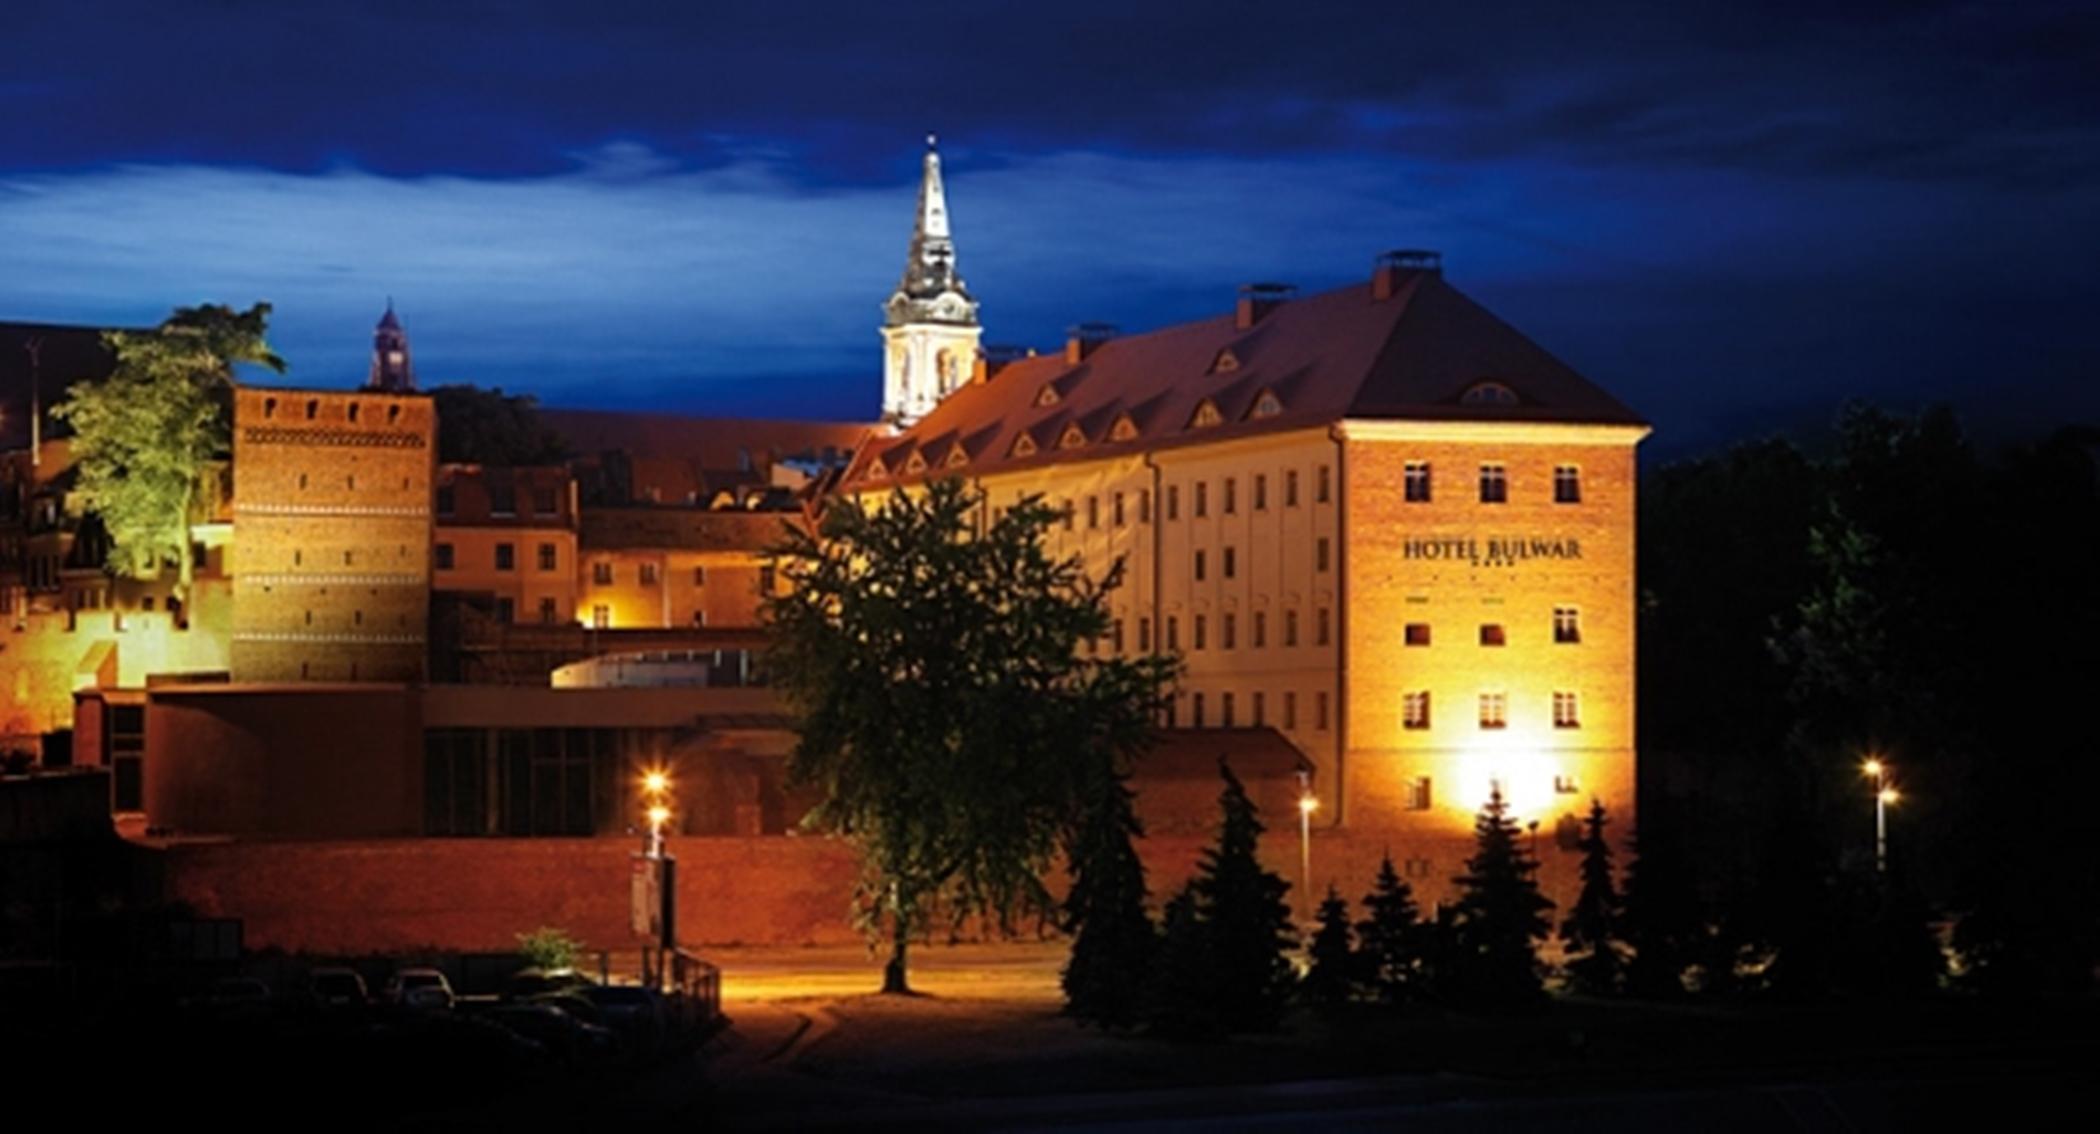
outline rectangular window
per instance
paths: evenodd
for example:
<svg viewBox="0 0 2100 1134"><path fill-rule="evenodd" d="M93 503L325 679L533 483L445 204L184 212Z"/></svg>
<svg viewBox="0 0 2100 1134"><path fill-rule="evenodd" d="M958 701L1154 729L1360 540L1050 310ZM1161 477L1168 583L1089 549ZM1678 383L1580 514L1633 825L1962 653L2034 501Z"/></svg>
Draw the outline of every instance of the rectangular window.
<svg viewBox="0 0 2100 1134"><path fill-rule="evenodd" d="M1580 472L1579 467L1574 465L1557 465L1554 474L1554 502L1559 503L1580 503L1582 498Z"/></svg>
<svg viewBox="0 0 2100 1134"><path fill-rule="evenodd" d="M703 609L694 609L691 620L694 627L704 628L708 623L707 612Z"/></svg>
<svg viewBox="0 0 2100 1134"><path fill-rule="evenodd" d="M1166 622L1167 646L1168 651L1175 652L1180 649L1180 640L1178 616L1169 615Z"/></svg>
<svg viewBox="0 0 2100 1134"><path fill-rule="evenodd" d="M1315 727L1316 731L1326 731L1329 727L1329 704L1328 693L1323 690L1315 693L1316 719Z"/></svg>
<svg viewBox="0 0 2100 1134"><path fill-rule="evenodd" d="M1580 727L1578 700L1577 693L1570 691L1555 691L1553 695L1553 718L1555 727L1561 729L1572 729Z"/></svg>
<svg viewBox="0 0 2100 1134"><path fill-rule="evenodd" d="M1578 794L1580 790L1579 779L1571 773L1564 773L1554 776L1554 789L1557 794Z"/></svg>
<svg viewBox="0 0 2100 1134"><path fill-rule="evenodd" d="M451 570L454 566L454 549L451 543L437 543L434 548L434 567L438 570Z"/></svg>
<svg viewBox="0 0 2100 1134"><path fill-rule="evenodd" d="M558 564L558 556L556 544L543 542L538 545L538 569L543 572L551 572L557 570Z"/></svg>
<svg viewBox="0 0 2100 1134"><path fill-rule="evenodd" d="M1432 475L1430 462L1425 461L1407 461L1404 468L1404 499L1409 502L1429 502L1432 498Z"/></svg>
<svg viewBox="0 0 2100 1134"><path fill-rule="evenodd" d="M1063 530L1070 531L1074 530L1075 506L1073 499L1068 498L1063 501L1061 516Z"/></svg>
<svg viewBox="0 0 2100 1134"><path fill-rule="evenodd" d="M1257 691L1252 694L1252 725L1257 728L1266 726L1265 707L1265 694L1261 691Z"/></svg>
<svg viewBox="0 0 2100 1134"><path fill-rule="evenodd" d="M1316 572L1327 572L1330 568L1330 537L1322 536L1316 540Z"/></svg>
<svg viewBox="0 0 2100 1134"><path fill-rule="evenodd" d="M1226 477L1223 483L1223 512L1227 515L1236 514L1237 508L1236 477Z"/></svg>
<svg viewBox="0 0 2100 1134"><path fill-rule="evenodd" d="M1194 630L1193 649L1202 650L1207 647L1207 615L1197 614L1194 618L1193 626Z"/></svg>
<svg viewBox="0 0 2100 1134"><path fill-rule="evenodd" d="M611 586L613 579L613 568L611 563L606 561L599 561L592 564L593 581L594 585L603 586Z"/></svg>
<svg viewBox="0 0 2100 1134"><path fill-rule="evenodd" d="M1506 503L1508 490L1506 469L1505 465L1499 462L1481 463L1479 474L1479 498L1482 503Z"/></svg>
<svg viewBox="0 0 2100 1134"><path fill-rule="evenodd" d="M695 566L692 570L692 585L695 587L701 587L705 585L706 579L706 568L703 566Z"/></svg>
<svg viewBox="0 0 2100 1134"><path fill-rule="evenodd" d="M1409 730L1427 730L1430 726L1430 713L1431 705L1430 694L1427 690L1403 693L1403 728Z"/></svg>
<svg viewBox="0 0 2100 1134"><path fill-rule="evenodd" d="M1087 525L1090 530L1098 529L1100 525L1100 512L1098 496L1089 496L1087 503L1087 514L1088 520Z"/></svg>
<svg viewBox="0 0 2100 1134"><path fill-rule="evenodd" d="M1290 469L1285 472L1285 507L1297 507L1299 503L1299 472L1295 469Z"/></svg>
<svg viewBox="0 0 2100 1134"><path fill-rule="evenodd" d="M1207 516L1208 495L1207 490L1208 485L1207 481L1197 481L1194 487L1194 517L1203 518Z"/></svg>
<svg viewBox="0 0 2100 1134"><path fill-rule="evenodd" d="M1317 611L1316 638L1316 644L1322 646L1330 644L1331 634L1331 624L1330 609L1322 607Z"/></svg>
<svg viewBox="0 0 2100 1134"><path fill-rule="evenodd" d="M1407 647L1425 647L1431 645L1431 632L1430 625L1426 623L1409 623L1405 625L1404 636L1404 642Z"/></svg>
<svg viewBox="0 0 2100 1134"><path fill-rule="evenodd" d="M1331 498L1331 467L1324 464L1317 468L1316 497L1316 503L1328 503Z"/></svg>
<svg viewBox="0 0 2100 1134"><path fill-rule="evenodd" d="M1177 521L1179 517L1179 485L1168 485L1166 489L1165 508L1165 518L1169 521Z"/></svg>
<svg viewBox="0 0 2100 1134"><path fill-rule="evenodd" d="M597 629L606 629L610 627L610 620L609 607L604 604L593 605L592 614L592 626Z"/></svg>
<svg viewBox="0 0 2100 1134"><path fill-rule="evenodd" d="M1236 549L1230 546L1223 548L1223 574L1226 579L1236 578Z"/></svg>
<svg viewBox="0 0 2100 1134"><path fill-rule="evenodd" d="M1205 723L1205 694L1201 692L1192 693L1192 723L1194 727L1201 728Z"/></svg>
<svg viewBox="0 0 2100 1134"><path fill-rule="evenodd" d="M515 515L515 491L513 485L506 483L499 484L491 483L489 489L491 515L495 517L510 517Z"/></svg>
<svg viewBox="0 0 2100 1134"><path fill-rule="evenodd" d="M770 596L776 591L776 567L770 563L760 566L757 585L758 593L763 596Z"/></svg>
<svg viewBox="0 0 2100 1134"><path fill-rule="evenodd" d="M657 564L645 562L639 565L638 572L638 580L641 586L656 586L659 581L659 569Z"/></svg>
<svg viewBox="0 0 2100 1134"><path fill-rule="evenodd" d="M1506 645L1506 634L1503 624L1482 624L1479 629L1479 644L1488 647L1501 647Z"/></svg>
<svg viewBox="0 0 2100 1134"><path fill-rule="evenodd" d="M1193 554L1193 569L1194 579L1199 582L1204 580L1206 575L1207 552L1203 549L1196 549Z"/></svg>
<svg viewBox="0 0 2100 1134"><path fill-rule="evenodd" d="M143 766L146 750L145 709L143 705L108 705L106 714L105 761L111 772L112 810L120 812L135 812L143 809Z"/></svg>
<svg viewBox="0 0 2100 1134"><path fill-rule="evenodd" d="M1265 511L1267 507L1267 478L1265 474L1257 474L1253 481L1253 508L1257 511Z"/></svg>
<svg viewBox="0 0 2100 1134"><path fill-rule="evenodd" d="M559 621L558 603L555 598L549 596L539 599L539 621L543 624L552 625Z"/></svg>
<svg viewBox="0 0 2100 1134"><path fill-rule="evenodd" d="M513 544L506 542L495 544L494 555L495 570L508 571L515 569L515 548Z"/></svg>
<svg viewBox="0 0 2100 1134"><path fill-rule="evenodd" d="M1126 521L1125 512L1124 493L1116 492L1113 496L1113 522L1116 527L1123 527Z"/></svg>
<svg viewBox="0 0 2100 1134"><path fill-rule="evenodd" d="M1115 653L1120 654L1125 650L1124 619L1118 618L1113 620L1111 636L1112 648Z"/></svg>
<svg viewBox="0 0 2100 1134"><path fill-rule="evenodd" d="M1141 653L1149 653L1152 647L1151 638L1151 625L1149 617L1141 617L1139 621L1139 637L1138 648Z"/></svg>
<svg viewBox="0 0 2100 1134"><path fill-rule="evenodd" d="M1288 730L1294 730L1297 726L1297 717L1296 708L1297 704L1295 691L1287 691L1284 695L1284 716L1283 727Z"/></svg>
<svg viewBox="0 0 2100 1134"><path fill-rule="evenodd" d="M548 516L554 515L557 510L557 495L553 487L538 487L533 490L533 503L534 511L537 515Z"/></svg>
<svg viewBox="0 0 2100 1134"><path fill-rule="evenodd" d="M1235 713L1235 694L1229 691L1221 694L1221 726L1227 728L1232 728L1236 726Z"/></svg>
<svg viewBox="0 0 2100 1134"><path fill-rule="evenodd" d="M1557 643L1579 643L1581 639L1579 612L1575 606L1555 606L1553 617L1553 640Z"/></svg>
<svg viewBox="0 0 2100 1134"><path fill-rule="evenodd" d="M1424 811L1431 809L1433 803L1431 778L1427 776L1412 777L1407 786L1406 804L1407 810Z"/></svg>
<svg viewBox="0 0 2100 1134"><path fill-rule="evenodd" d="M1295 647L1298 643L1298 612L1293 609L1285 611L1285 637L1284 646L1289 647Z"/></svg>
<svg viewBox="0 0 2100 1134"><path fill-rule="evenodd" d="M1256 611L1253 615L1252 629L1253 633L1253 647L1258 649L1266 646L1266 611Z"/></svg>
<svg viewBox="0 0 2100 1134"><path fill-rule="evenodd" d="M1479 695L1479 728L1484 729L1502 729L1507 726L1506 707L1506 694L1499 692L1484 692Z"/></svg>
<svg viewBox="0 0 2100 1134"><path fill-rule="evenodd" d="M424 789L424 834L434 836L467 836L487 834L486 820L488 811L486 733L479 729L432 729L425 732Z"/></svg>
<svg viewBox="0 0 2100 1134"><path fill-rule="evenodd" d="M1228 612L1221 615L1221 647L1228 650L1236 648L1236 615Z"/></svg>
<svg viewBox="0 0 2100 1134"><path fill-rule="evenodd" d="M1139 522L1142 524L1151 522L1150 496L1149 489L1139 491Z"/></svg>

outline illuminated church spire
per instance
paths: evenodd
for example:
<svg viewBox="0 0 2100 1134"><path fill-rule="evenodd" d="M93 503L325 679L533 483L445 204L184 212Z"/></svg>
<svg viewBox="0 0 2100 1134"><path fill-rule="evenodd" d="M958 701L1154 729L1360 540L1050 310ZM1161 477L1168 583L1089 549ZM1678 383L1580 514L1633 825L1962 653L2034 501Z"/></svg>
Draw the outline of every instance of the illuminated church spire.
<svg viewBox="0 0 2100 1134"><path fill-rule="evenodd" d="M367 384L368 389L391 392L414 391L415 384L406 335L395 312L390 296L385 311L375 328L373 358Z"/></svg>
<svg viewBox="0 0 2100 1134"><path fill-rule="evenodd" d="M974 372L979 337L978 306L956 269L956 255L936 139L929 135L908 259L899 287L885 306L883 333L886 345L884 419L902 424L916 421Z"/></svg>

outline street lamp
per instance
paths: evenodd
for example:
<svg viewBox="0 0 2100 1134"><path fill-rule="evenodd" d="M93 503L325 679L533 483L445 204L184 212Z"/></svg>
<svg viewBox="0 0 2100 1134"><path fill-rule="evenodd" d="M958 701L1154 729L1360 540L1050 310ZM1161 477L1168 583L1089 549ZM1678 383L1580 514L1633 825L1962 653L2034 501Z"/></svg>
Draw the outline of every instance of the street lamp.
<svg viewBox="0 0 2100 1134"><path fill-rule="evenodd" d="M1887 852L1886 829L1886 809L1900 800L1899 794L1889 781L1889 766L1878 758L1870 757L1862 765L1861 772L1872 780L1875 806L1875 858L1877 874L1885 874Z"/></svg>
<svg viewBox="0 0 2100 1134"><path fill-rule="evenodd" d="M1310 824L1313 813L1318 809L1319 801L1312 792L1309 773L1301 771L1299 775L1300 785L1300 796L1298 800L1301 842L1301 890L1308 910L1313 908L1310 869Z"/></svg>

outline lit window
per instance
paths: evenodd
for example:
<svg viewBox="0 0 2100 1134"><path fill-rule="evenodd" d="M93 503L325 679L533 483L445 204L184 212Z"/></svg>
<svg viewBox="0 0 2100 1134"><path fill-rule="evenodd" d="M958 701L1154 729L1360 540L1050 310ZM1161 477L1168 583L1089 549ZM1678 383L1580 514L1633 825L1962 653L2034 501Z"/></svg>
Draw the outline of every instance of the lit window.
<svg viewBox="0 0 2100 1134"><path fill-rule="evenodd" d="M1431 778L1427 776L1419 776L1411 779L1407 785L1406 806L1408 810L1424 811L1429 810L1433 803Z"/></svg>
<svg viewBox="0 0 2100 1134"><path fill-rule="evenodd" d="M1582 500L1580 472L1579 467L1572 465L1557 465L1554 474L1554 499L1556 503L1578 503Z"/></svg>
<svg viewBox="0 0 2100 1134"><path fill-rule="evenodd" d="M1497 461L1480 465L1479 494L1480 501L1484 503L1505 503L1507 499L1507 480L1506 467Z"/></svg>
<svg viewBox="0 0 2100 1134"><path fill-rule="evenodd" d="M1506 704L1506 694L1500 692L1480 693L1479 700L1479 727L1483 729L1502 729L1507 727Z"/></svg>
<svg viewBox="0 0 2100 1134"><path fill-rule="evenodd" d="M593 606L592 615L592 624L594 628L605 629L610 627L610 621L609 606L601 603Z"/></svg>
<svg viewBox="0 0 2100 1134"><path fill-rule="evenodd" d="M1581 635L1578 609L1573 606L1555 606L1553 616L1553 640L1557 643L1580 643Z"/></svg>
<svg viewBox="0 0 2100 1134"><path fill-rule="evenodd" d="M1412 647L1425 647L1431 644L1431 632L1430 625L1426 623L1410 623L1405 626L1404 637L1405 645Z"/></svg>
<svg viewBox="0 0 2100 1134"><path fill-rule="evenodd" d="M1572 774L1565 773L1554 776L1554 789L1557 794L1577 794L1580 790L1578 778Z"/></svg>
<svg viewBox="0 0 2100 1134"><path fill-rule="evenodd" d="M1504 627L1500 624L1481 624L1479 631L1479 641L1481 646L1498 647L1506 645L1506 636Z"/></svg>
<svg viewBox="0 0 2100 1134"><path fill-rule="evenodd" d="M1430 719L1431 699L1428 690L1403 693L1403 708L1402 721L1404 729L1413 730L1424 730L1430 728Z"/></svg>
<svg viewBox="0 0 2100 1134"><path fill-rule="evenodd" d="M1562 729L1580 728L1578 697L1574 691L1556 691L1553 695L1553 713L1554 727Z"/></svg>
<svg viewBox="0 0 2100 1134"><path fill-rule="evenodd" d="M515 566L515 549L513 544L507 543L500 543L495 545L494 554L495 569L501 571L513 570Z"/></svg>
<svg viewBox="0 0 2100 1134"><path fill-rule="evenodd" d="M1404 499L1409 502L1429 502L1432 498L1431 465L1425 461L1410 461L1405 463L1404 476Z"/></svg>

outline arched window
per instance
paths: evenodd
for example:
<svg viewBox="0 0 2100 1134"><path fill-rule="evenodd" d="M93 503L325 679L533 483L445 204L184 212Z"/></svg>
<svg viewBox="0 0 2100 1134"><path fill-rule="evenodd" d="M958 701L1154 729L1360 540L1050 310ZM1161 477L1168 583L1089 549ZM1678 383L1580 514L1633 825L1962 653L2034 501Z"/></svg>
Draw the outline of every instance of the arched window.
<svg viewBox="0 0 2100 1134"><path fill-rule="evenodd" d="M1521 402L1516 392L1510 387L1500 382L1492 381L1481 381L1469 387L1461 396L1461 403L1471 405L1515 405Z"/></svg>

